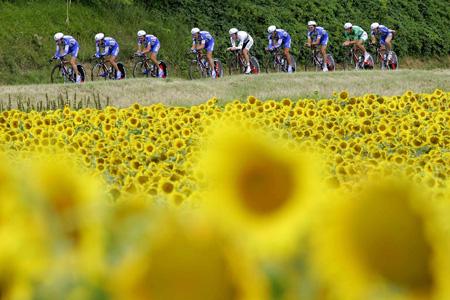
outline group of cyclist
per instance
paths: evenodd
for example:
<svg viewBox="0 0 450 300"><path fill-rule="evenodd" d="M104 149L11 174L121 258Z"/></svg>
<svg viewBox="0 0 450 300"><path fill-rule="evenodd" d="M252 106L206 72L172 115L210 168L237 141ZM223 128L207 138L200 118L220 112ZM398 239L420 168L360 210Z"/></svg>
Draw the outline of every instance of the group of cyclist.
<svg viewBox="0 0 450 300"><path fill-rule="evenodd" d="M77 84L82 80L77 67L77 60L79 49L79 44L76 39L60 32L53 35L56 43L56 52L53 59L61 58L67 55L71 56L69 62L75 72ZM119 44L113 37L107 37L102 33L97 33L95 37L96 49L95 58L105 57L105 61L110 63L115 69L117 79L121 79L122 75L116 62L119 52ZM288 73L293 72L293 63L289 54L291 46L291 37L289 32L272 25L267 28L268 36L268 45L265 50L270 51L282 49L288 64ZM246 65L245 70L246 75L251 73L249 52L254 43L253 39L249 33L232 27L229 31L231 47L227 48L228 51L242 51ZM149 55L150 59L156 66L160 66L157 57L160 47L160 40L155 36L140 29L137 33L137 55L142 56ZM191 28L192 42L191 51L195 53L204 49L209 66L214 66L213 55L215 41L212 35L207 31L203 31L198 28ZM369 57L365 44L368 39L368 34L361 27L345 22L344 29L345 41L342 46L353 46L364 54L365 62ZM307 25L308 29L306 47L319 47L322 58L327 58L327 47L329 40L329 33L322 27L318 26L315 21L309 21ZM381 55L386 59L390 59L386 55L392 48L392 42L395 31L377 23L371 23L371 42L375 43L379 39ZM324 72L328 71L326 59L322 59L322 68ZM217 74L213 67L210 77L215 78ZM163 70L159 68L158 77L163 77Z"/></svg>

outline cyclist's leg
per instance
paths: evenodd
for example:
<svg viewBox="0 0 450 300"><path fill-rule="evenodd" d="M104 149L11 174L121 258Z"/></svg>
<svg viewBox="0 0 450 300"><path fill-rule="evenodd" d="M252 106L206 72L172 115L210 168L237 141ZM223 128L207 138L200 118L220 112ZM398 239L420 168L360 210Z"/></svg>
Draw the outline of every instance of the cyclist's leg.
<svg viewBox="0 0 450 300"><path fill-rule="evenodd" d="M163 75L163 70L161 70L159 66L159 62L157 59L157 55L159 51L160 47L160 43L159 42L157 43L151 47L150 54L150 59L156 67L158 71L158 77L162 77Z"/></svg>
<svg viewBox="0 0 450 300"><path fill-rule="evenodd" d="M206 54L207 60L211 69L211 77L215 78L216 76L216 72L214 66L213 56L214 46L214 39L211 39L210 42L205 45Z"/></svg>
<svg viewBox="0 0 450 300"><path fill-rule="evenodd" d="M320 50L322 57L322 67L323 71L328 71L327 62L327 52L326 52L328 41L328 34L324 34L321 39L320 42L321 47Z"/></svg>
<svg viewBox="0 0 450 300"><path fill-rule="evenodd" d="M68 54L71 55L70 63L72 67L72 68L75 73L77 77L77 81L79 78L80 74L77 67L77 60L79 49L79 47L77 43L73 48Z"/></svg>
<svg viewBox="0 0 450 300"><path fill-rule="evenodd" d="M288 35L283 42L284 50L284 54L288 64L288 71L289 73L292 72L292 63L290 53L291 43L291 39L290 35Z"/></svg>
<svg viewBox="0 0 450 300"><path fill-rule="evenodd" d="M106 61L107 61L113 66L116 71L120 73L120 71L117 64L116 60L119 52L119 48L117 45L116 47L110 50L108 54L109 56Z"/></svg>
<svg viewBox="0 0 450 300"><path fill-rule="evenodd" d="M365 47L365 42L367 41L368 37L367 33L364 32L360 39L356 43L359 49L360 49L364 56L364 59L367 60L369 55Z"/></svg>
<svg viewBox="0 0 450 300"><path fill-rule="evenodd" d="M249 51L253 45L253 39L249 38L249 40L243 45L243 49L242 52L247 65L247 69L249 69L250 65L250 58Z"/></svg>
<svg viewBox="0 0 450 300"><path fill-rule="evenodd" d="M383 59L385 58L386 48L386 40L387 36L383 37L381 37L380 40L380 54Z"/></svg>
<svg viewBox="0 0 450 300"><path fill-rule="evenodd" d="M385 41L386 50L389 51L392 49L392 33L390 33L386 36Z"/></svg>

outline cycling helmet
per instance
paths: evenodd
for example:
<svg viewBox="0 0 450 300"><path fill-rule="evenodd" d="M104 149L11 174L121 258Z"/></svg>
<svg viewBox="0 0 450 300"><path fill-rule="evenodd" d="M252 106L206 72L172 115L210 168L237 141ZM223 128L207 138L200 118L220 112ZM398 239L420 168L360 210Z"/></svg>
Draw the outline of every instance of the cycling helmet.
<svg viewBox="0 0 450 300"><path fill-rule="evenodd" d="M310 21L306 24L309 26L317 26L317 23L314 21Z"/></svg>
<svg viewBox="0 0 450 300"><path fill-rule="evenodd" d="M231 35L234 34L238 32L238 29L234 28L232 28L229 30L229 34Z"/></svg>
<svg viewBox="0 0 450 300"><path fill-rule="evenodd" d="M97 33L95 36L95 41L97 42L103 39L104 38L104 34L102 33Z"/></svg>
<svg viewBox="0 0 450 300"><path fill-rule="evenodd" d="M193 35L200 32L200 29L198 28L192 28L191 33Z"/></svg>
<svg viewBox="0 0 450 300"><path fill-rule="evenodd" d="M344 29L347 29L345 30L352 28L353 25L350 23L345 23L344 25Z"/></svg>
<svg viewBox="0 0 450 300"><path fill-rule="evenodd" d="M371 26L371 30L373 30L379 27L379 23L372 23Z"/></svg>
<svg viewBox="0 0 450 300"><path fill-rule="evenodd" d="M273 26L269 26L267 31L268 31L269 34L273 33L276 29L276 26L272 25Z"/></svg>
<svg viewBox="0 0 450 300"><path fill-rule="evenodd" d="M140 30L137 32L137 36L140 37L142 37L146 35L146 32L144 30Z"/></svg>
<svg viewBox="0 0 450 300"><path fill-rule="evenodd" d="M58 34L57 32L54 36L54 40L57 41L63 38L64 36L64 34L60 32Z"/></svg>

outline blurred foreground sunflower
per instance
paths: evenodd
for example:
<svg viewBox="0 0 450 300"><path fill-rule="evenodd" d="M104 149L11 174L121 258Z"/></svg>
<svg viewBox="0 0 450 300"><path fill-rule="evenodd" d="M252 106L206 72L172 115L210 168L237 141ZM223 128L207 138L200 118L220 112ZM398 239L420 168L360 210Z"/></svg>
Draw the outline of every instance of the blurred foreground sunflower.
<svg viewBox="0 0 450 300"><path fill-rule="evenodd" d="M312 253L316 271L331 288L337 299L450 299L450 239L448 233L448 222L449 216L448 203L444 206L438 204L423 187L419 188L407 181L397 177L395 180L391 178L364 182L351 193L344 192L337 196L332 197L315 213L320 220L312 229L313 248Z"/></svg>
<svg viewBox="0 0 450 300"><path fill-rule="evenodd" d="M208 299L215 300L222 299L226 300L239 299L268 299L266 289L265 282L253 264L248 260L219 234L212 225L201 221L191 222L184 214L182 223L173 217L160 216L153 226L148 226L146 232L135 246L129 249L129 255L125 256L112 273L110 288L113 299L146 300L154 299L169 300L180 299L187 300Z"/></svg>
<svg viewBox="0 0 450 300"><path fill-rule="evenodd" d="M264 255L285 255L295 248L296 244L309 202L318 195L317 183L313 161L302 152L289 150L283 139L273 139L261 131L254 131L244 130L229 124L220 127L215 130L208 143L202 161L199 165L205 180L204 206L209 209L209 213L221 221L225 228L231 229L236 235L253 244L257 251Z"/></svg>

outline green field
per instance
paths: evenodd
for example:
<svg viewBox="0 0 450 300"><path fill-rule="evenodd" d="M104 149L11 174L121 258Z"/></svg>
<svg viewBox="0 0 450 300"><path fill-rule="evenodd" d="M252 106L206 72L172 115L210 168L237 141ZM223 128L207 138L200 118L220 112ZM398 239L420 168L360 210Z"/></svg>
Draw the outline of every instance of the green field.
<svg viewBox="0 0 450 300"><path fill-rule="evenodd" d="M389 96L402 94L408 90L423 93L429 93L438 88L446 91L450 90L450 70L401 70L393 72L373 71L340 71L332 73L300 72L293 74L262 74L255 76L227 76L218 80L204 79L195 81L169 78L165 80L151 79L130 79L119 81L97 82L88 82L81 85L65 84L48 84L26 85L0 86L0 99L5 107L10 97L14 106L18 99L24 101L28 99L34 103L45 100L47 95L50 99L60 98L93 99L99 95L104 104L109 97L111 104L124 107L136 102L147 104L160 102L171 105L191 105L201 103L212 97L217 97L223 102L239 99L245 99L248 95L253 95L261 99L280 99L284 97L317 99L331 97L334 91L348 90L351 95L358 96L371 93Z"/></svg>

